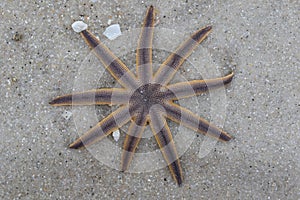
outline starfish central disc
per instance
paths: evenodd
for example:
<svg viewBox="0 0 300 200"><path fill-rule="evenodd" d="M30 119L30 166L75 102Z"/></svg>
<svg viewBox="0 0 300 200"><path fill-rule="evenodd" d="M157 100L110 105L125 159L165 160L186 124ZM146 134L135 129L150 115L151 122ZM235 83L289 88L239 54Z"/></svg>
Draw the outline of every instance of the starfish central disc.
<svg viewBox="0 0 300 200"><path fill-rule="evenodd" d="M163 86L159 84L154 84L150 83L139 87L134 92L131 96L129 101L131 109L129 110L138 110L146 115L150 113L149 112L152 106L158 105L163 106L164 102L164 95L167 89ZM133 112L130 114L134 114Z"/></svg>

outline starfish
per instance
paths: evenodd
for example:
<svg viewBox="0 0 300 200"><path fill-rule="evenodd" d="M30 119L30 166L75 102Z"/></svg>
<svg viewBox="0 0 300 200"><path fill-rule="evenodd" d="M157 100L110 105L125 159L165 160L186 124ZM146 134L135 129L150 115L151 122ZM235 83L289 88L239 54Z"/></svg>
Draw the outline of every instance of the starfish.
<svg viewBox="0 0 300 200"><path fill-rule="evenodd" d="M172 53L167 58L159 67L154 74L152 67L152 44L156 12L153 6L150 6L146 12L138 42L138 46L136 52L136 75L98 39L87 29L79 31L83 39L102 63L106 69L118 82L123 87L119 88L103 88L59 96L49 103L54 106L77 105L120 105L117 109L103 119L79 138L69 145L70 148L78 149L92 144L102 139L129 122L130 124L124 142L121 163L121 167L122 171L126 171L129 167L146 126L150 125L152 131L173 178L180 187L183 181L182 168L168 124L167 119L183 125L199 133L214 137L221 141L228 141L233 138L226 132L177 104L176 100L201 94L211 89L221 87L231 82L233 76L233 72L223 77L219 78L204 80L195 80L170 84L169 83L175 74L192 52L207 36L212 30L212 26L207 26L198 30L188 38Z"/></svg>

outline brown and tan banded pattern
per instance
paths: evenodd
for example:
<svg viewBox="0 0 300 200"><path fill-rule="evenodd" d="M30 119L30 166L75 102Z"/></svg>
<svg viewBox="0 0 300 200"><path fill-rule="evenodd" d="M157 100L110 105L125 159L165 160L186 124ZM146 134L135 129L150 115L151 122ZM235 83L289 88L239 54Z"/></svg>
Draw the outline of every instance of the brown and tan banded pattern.
<svg viewBox="0 0 300 200"><path fill-rule="evenodd" d="M214 89L222 87L231 82L234 74L232 73L220 78L205 80L193 80L186 82L172 84L168 84L183 63L197 46L203 41L212 30L212 26L207 26L198 30L178 47L175 52L170 54L162 64L154 75L152 71L152 43L154 30L155 16L155 9L151 5L147 11L143 24L138 42L136 54L136 66L137 76L134 75L122 61L118 58L88 30L84 30L80 34L96 56L97 56L104 66L121 85L124 88L104 88L60 96L51 101L50 104L54 106L77 105L100 105L104 104L121 106L68 146L75 149L90 145L102 139L130 121L130 125L123 146L123 150L121 164L121 170L125 171L129 168L135 152L140 141L145 127L149 124L160 149L172 175L177 184L181 185L183 181L183 174L175 144L166 119L179 123L199 133L211 136L223 141L229 141L232 137L227 133L212 124L175 103L174 100L190 97L206 92L210 89Z"/></svg>

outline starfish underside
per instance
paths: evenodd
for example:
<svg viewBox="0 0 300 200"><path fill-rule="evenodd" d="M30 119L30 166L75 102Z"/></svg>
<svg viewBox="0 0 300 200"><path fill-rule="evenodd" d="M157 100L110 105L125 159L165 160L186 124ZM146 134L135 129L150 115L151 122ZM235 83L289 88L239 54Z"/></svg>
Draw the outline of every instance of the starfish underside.
<svg viewBox="0 0 300 200"><path fill-rule="evenodd" d="M79 148L90 145L102 139L130 121L130 125L126 135L123 147L121 166L122 171L127 170L131 162L145 127L149 124L165 160L174 179L178 185L181 185L183 180L182 170L172 136L166 120L168 119L181 124L199 133L206 135L212 136L222 141L229 141L232 137L227 133L194 114L190 111L173 102L179 99L198 95L211 89L221 87L232 81L233 73L220 78L205 80L192 80L192 81L169 84L170 81L186 59L192 52L207 36L211 30L211 25L198 30L185 41L172 53L167 58L160 66L156 73L153 74L152 65L152 45L155 17L155 11L152 5L147 11L143 24L138 42L136 54L136 75L132 73L124 63L118 58L88 30L81 31L80 34L91 49L114 78L121 84L122 88L104 88L81 92L57 97L49 103L54 106L73 105L120 105L116 110L103 119L86 133L68 146L71 148Z"/></svg>

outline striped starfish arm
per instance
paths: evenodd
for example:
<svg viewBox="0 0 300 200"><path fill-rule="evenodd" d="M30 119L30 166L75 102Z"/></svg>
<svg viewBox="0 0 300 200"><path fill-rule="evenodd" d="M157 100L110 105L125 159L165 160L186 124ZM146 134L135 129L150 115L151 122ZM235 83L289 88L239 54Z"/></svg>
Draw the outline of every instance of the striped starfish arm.
<svg viewBox="0 0 300 200"><path fill-rule="evenodd" d="M115 111L113 112L102 120L95 126L72 143L69 146L69 148L73 148L76 149L81 148L84 146L88 146L99 141L128 122L131 118L128 110L128 106L122 106Z"/></svg>
<svg viewBox="0 0 300 200"><path fill-rule="evenodd" d="M193 96L201 94L208 91L208 90L220 88L227 84L231 82L234 75L234 73L231 73L226 76L220 78L203 80L194 80L186 82L177 83L170 85L167 86L168 90L167 89L165 93L166 99L171 100L176 100Z"/></svg>
<svg viewBox="0 0 300 200"><path fill-rule="evenodd" d="M88 30L84 30L80 32L80 34L88 45L92 50L93 52L103 64L105 67L116 80L123 86L127 88L137 88L137 81L135 76L122 61L111 52L108 47L107 47Z"/></svg>
<svg viewBox="0 0 300 200"><path fill-rule="evenodd" d="M126 171L129 167L132 160L137 147L140 141L144 130L146 126L147 121L147 117L145 115L141 114L140 114L136 117L134 118L130 125L124 141L123 148L121 163L121 169L122 171Z"/></svg>
<svg viewBox="0 0 300 200"><path fill-rule="evenodd" d="M98 89L81 92L59 96L52 100L52 101L48 103L53 106L61 106L80 105L113 105L124 104L128 102L130 97L128 93L125 89L117 88L101 88L103 89Z"/></svg>
<svg viewBox="0 0 300 200"><path fill-rule="evenodd" d="M152 78L152 48L153 34L154 30L155 12L153 6L150 6L147 11L143 24L140 35L136 54L136 67L138 79L144 84L149 83Z"/></svg>
<svg viewBox="0 0 300 200"><path fill-rule="evenodd" d="M179 124L181 124L199 133L206 135L211 136L218 139L222 141L228 141L232 139L233 138L229 134L222 130L218 128L214 125L209 123L209 122L202 118L197 116L190 111L174 103L170 102L169 103L164 106L164 107L166 111L167 118Z"/></svg>
<svg viewBox="0 0 300 200"><path fill-rule="evenodd" d="M159 84L166 85L167 85L172 78L183 63L190 55L195 48L205 39L210 32L211 32L212 28L211 26L208 26L201 29L200 29L193 34L176 49L175 52L171 53L167 59L163 62L157 71L154 76L154 81Z"/></svg>
<svg viewBox="0 0 300 200"><path fill-rule="evenodd" d="M156 112L150 112L150 125L153 133L160 149L164 158L168 165L170 171L173 178L179 186L182 184L183 179L183 175L181 166L177 152L170 130L165 118L162 114L163 113Z"/></svg>

